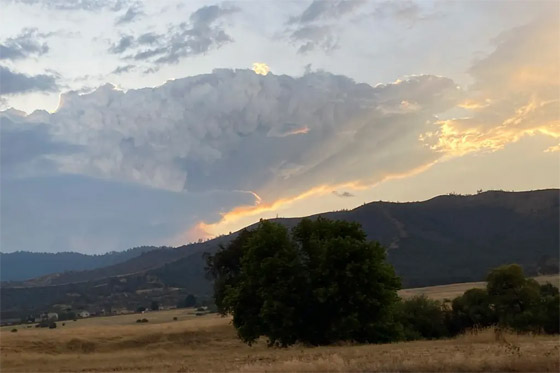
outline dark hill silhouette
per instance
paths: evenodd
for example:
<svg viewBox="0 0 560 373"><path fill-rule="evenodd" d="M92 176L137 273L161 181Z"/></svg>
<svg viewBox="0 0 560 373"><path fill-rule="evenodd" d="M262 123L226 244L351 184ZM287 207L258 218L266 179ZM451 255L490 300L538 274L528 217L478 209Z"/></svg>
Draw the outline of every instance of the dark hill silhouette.
<svg viewBox="0 0 560 373"><path fill-rule="evenodd" d="M127 261L144 253L159 248L152 246L142 246L119 252L115 251L98 255L88 255L75 252L41 253L24 251L20 251L9 253L0 253L0 281L18 281L30 279L49 274L68 271L76 271L89 270L108 266Z"/></svg>
<svg viewBox="0 0 560 373"><path fill-rule="evenodd" d="M559 209L560 195L558 189L523 192L490 191L468 196L454 195L441 196L422 202L401 203L373 202L348 211L328 212L319 215L329 218L360 222L369 238L379 241L388 248L388 258L402 278L404 287L414 287L482 280L489 269L502 264L515 262L521 264L529 276L543 271L542 262L558 264L559 232ZM134 291L134 286L155 286L177 288L196 294L210 294L211 285L204 277L204 252L213 252L233 238L235 233L205 242L178 247L153 250L131 259L111 266L85 271L64 273L15 284L3 284L2 307L15 307L22 302L34 307L40 305L32 299L41 299L41 304L60 300L69 292L87 292L94 287L101 297L113 294L116 288L108 285L115 277L135 279L128 281L127 291ZM272 219L289 227L294 227L301 218Z"/></svg>

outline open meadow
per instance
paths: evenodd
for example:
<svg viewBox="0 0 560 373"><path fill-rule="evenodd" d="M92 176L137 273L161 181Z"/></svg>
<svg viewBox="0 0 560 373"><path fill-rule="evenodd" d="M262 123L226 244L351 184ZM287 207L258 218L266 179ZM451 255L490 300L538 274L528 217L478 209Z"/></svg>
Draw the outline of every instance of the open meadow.
<svg viewBox="0 0 560 373"><path fill-rule="evenodd" d="M432 371L559 371L560 343L558 336L522 336L511 334L497 336L493 330L485 330L477 334L466 334L450 340L422 341L376 345L342 345L323 347L294 346L289 348L270 348L262 341L250 347L238 340L229 318L223 318L214 314L195 316L192 308L108 317L100 317L62 323L55 329L16 326L18 332L11 332L12 327L3 327L0 332L1 372L112 372L219 372L228 371L247 372L276 371L299 372ZM149 323L136 323L137 318L148 318Z"/></svg>
<svg viewBox="0 0 560 373"><path fill-rule="evenodd" d="M399 291L399 295L404 298L420 295L425 295L429 298L442 301L446 299L452 300L452 299L461 295L466 291L473 288L485 288L487 283L482 281L480 282L472 282L458 283L426 287L403 289ZM550 283L560 288L560 275L556 274L552 275L544 275L533 277L535 280L541 284Z"/></svg>

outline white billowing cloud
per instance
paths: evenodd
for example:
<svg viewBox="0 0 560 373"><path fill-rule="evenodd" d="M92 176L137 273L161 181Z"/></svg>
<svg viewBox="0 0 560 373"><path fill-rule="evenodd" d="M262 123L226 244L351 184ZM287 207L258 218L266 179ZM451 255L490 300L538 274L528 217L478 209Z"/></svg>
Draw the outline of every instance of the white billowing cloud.
<svg viewBox="0 0 560 373"><path fill-rule="evenodd" d="M299 78L269 74L265 76L256 74L250 70L216 70L210 74L175 80L153 89L121 91L110 85L104 86L89 94L68 93L62 96L60 107L46 118L53 141L75 145L84 150L75 154L53 154L48 157L63 172L134 182L158 188L176 191L185 189L192 191L219 190L254 190L268 198L275 198L284 193L298 193L319 183L337 183L363 179L376 180L392 170L406 171L432 161L435 153L418 141L418 136L429 128L436 119L434 115L452 107L461 99L461 92L450 79L431 76L416 76L390 84L373 87L366 84L358 84L347 78L326 73L312 73Z"/></svg>

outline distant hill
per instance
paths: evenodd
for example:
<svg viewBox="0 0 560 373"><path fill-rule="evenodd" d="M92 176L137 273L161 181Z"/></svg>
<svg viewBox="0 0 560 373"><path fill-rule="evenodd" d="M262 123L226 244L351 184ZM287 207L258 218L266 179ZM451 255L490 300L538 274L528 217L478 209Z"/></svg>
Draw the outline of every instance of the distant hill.
<svg viewBox="0 0 560 373"><path fill-rule="evenodd" d="M502 264L515 262L521 264L529 275L558 272L559 226L559 211L560 193L558 189L523 192L488 191L475 195L444 195L422 202L401 203L373 202L348 211L329 212L310 217L315 218L320 215L329 218L360 222L369 238L380 242L388 248L388 258L402 279L404 287L416 287L483 280L489 269ZM179 296L189 293L208 295L211 291L211 284L205 279L203 253L215 252L220 245L229 242L237 233L205 242L174 248L165 248L149 251L129 260L110 266L92 270L68 272L13 284L3 284L1 295L2 309L43 306L56 301L74 304L95 304L110 297L124 307L155 297L154 289L166 294L172 289ZM296 225L301 218L272 219L290 228ZM162 304L172 298L168 294Z"/></svg>
<svg viewBox="0 0 560 373"><path fill-rule="evenodd" d="M153 246L144 246L134 248L121 252L111 252L99 255L89 255L73 252L47 253L42 253L23 251L19 251L11 253L0 253L0 281L18 281L30 279L49 274L70 271L80 271L93 269L112 265L129 260L142 254L158 248Z"/></svg>

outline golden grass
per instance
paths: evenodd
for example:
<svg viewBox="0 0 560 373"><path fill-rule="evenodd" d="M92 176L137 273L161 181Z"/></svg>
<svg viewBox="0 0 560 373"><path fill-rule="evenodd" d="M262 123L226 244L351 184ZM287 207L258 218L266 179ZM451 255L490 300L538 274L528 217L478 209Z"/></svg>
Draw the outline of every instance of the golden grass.
<svg viewBox="0 0 560 373"><path fill-rule="evenodd" d="M474 288L486 288L486 282L468 282L466 283L459 283L427 287L403 289L399 291L399 295L404 298L410 297L423 294L430 298L438 300L450 299L451 300L456 297L462 295L467 290ZM559 288L560 286L560 275L556 274L557 275L546 275L534 277L539 283L543 284L548 282Z"/></svg>
<svg viewBox="0 0 560 373"><path fill-rule="evenodd" d="M142 316L151 320L146 324L136 324L135 320L141 315L129 315L81 320L53 330L19 327L16 334L4 328L0 331L0 371L5 372L110 372L114 371L129 372L324 372L421 371L559 371L559 342L558 336L520 336L510 334L497 338L491 329L475 334L463 335L450 340L424 341L378 345L348 345L317 347L294 346L286 349L268 348L262 341L250 348L238 340L229 319L213 315L196 317L183 310L152 312ZM178 317L179 321L172 321L173 317Z"/></svg>

